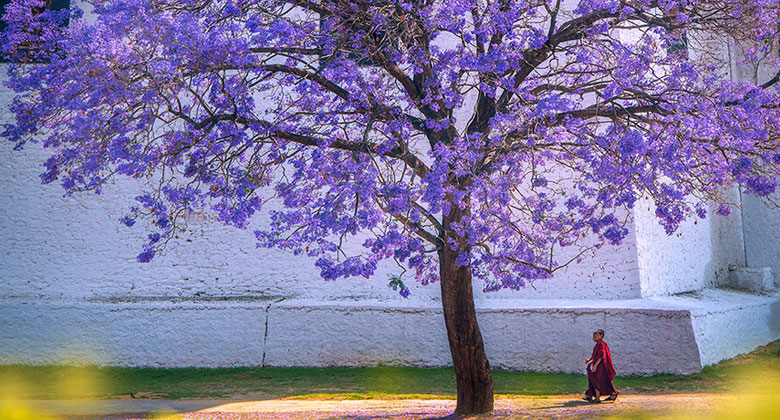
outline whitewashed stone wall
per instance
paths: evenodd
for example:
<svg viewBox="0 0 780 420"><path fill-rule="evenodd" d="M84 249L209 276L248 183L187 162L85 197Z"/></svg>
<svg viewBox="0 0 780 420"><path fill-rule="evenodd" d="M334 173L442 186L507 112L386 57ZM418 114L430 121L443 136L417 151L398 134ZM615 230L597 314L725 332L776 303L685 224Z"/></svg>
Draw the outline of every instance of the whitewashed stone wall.
<svg viewBox="0 0 780 420"><path fill-rule="evenodd" d="M744 354L770 341L780 339L780 294L776 293L759 295L736 291L729 292L709 289L697 294L698 299L686 303L690 308L693 328L698 346L702 365L710 365L739 354ZM679 301L680 297L668 297L669 302ZM714 298L719 302L716 306L711 304Z"/></svg>
<svg viewBox="0 0 780 420"><path fill-rule="evenodd" d="M100 196L63 197L59 185L41 185L38 177L46 152L36 145L14 153L8 143L0 144L0 364L89 362L127 366L333 366L359 366L379 364L425 366L449 365L449 356L438 297L438 284L424 287L408 281L413 296L405 301L386 285L395 268L387 263L370 279L357 278L326 282L320 279L312 260L275 250L256 249L252 232L221 226L205 214L192 216L188 230L149 265L134 262L145 233L141 225L131 230L119 223L141 184L132 180L118 180ZM477 283L475 296L488 352L494 367L507 369L582 372L582 361L590 353L590 332L596 328L605 328L620 374L687 373L780 337L778 297L703 289L723 284L728 265L779 264L780 211L753 218L757 206L744 208L746 238L744 242L742 213L687 222L670 238L658 224L651 208L642 203L635 211L632 229L621 247L603 247L594 257L522 290L485 294ZM723 333L729 329L744 327L747 339ZM0 106L6 106L10 92L0 87Z"/></svg>
<svg viewBox="0 0 780 420"><path fill-rule="evenodd" d="M401 306L386 300L367 299L337 300L290 299L200 300L181 299L147 300L106 300L36 301L0 298L0 362L45 364L90 363L126 366L370 366L379 364L395 366L448 366L450 362L441 309L435 302L415 302ZM583 371L583 361L591 352L590 332L596 328L605 328L616 368L621 375L663 373L692 373L706 365L753 350L755 347L780 338L780 294L756 295L733 291L711 289L690 294L644 299L602 300L540 299L518 300L494 299L480 306L477 313L493 368L575 373Z"/></svg>
<svg viewBox="0 0 780 420"><path fill-rule="evenodd" d="M634 212L637 241L638 262L640 270L641 293L642 297L676 294L725 284L728 277L728 265L744 266L745 262L742 228L742 214L738 209L728 216L720 216L710 213L706 219L690 219L681 224L677 232L668 236L662 226L658 224L653 205L644 199L637 206ZM735 189L729 194L735 202L739 202L739 192Z"/></svg>
<svg viewBox="0 0 780 420"><path fill-rule="evenodd" d="M142 186L133 180L119 179L99 196L90 193L63 198L63 191L57 184L41 185L38 176L43 170L40 164L46 159L46 151L33 143L21 151L12 151L9 143L1 143L0 154L3 164L0 168L0 238L3 248L0 258L1 296L78 297L103 296L296 296L322 297L367 296L402 299L387 286L388 277L398 271L391 263L385 264L372 279L357 278L327 282L321 280L312 260L276 250L256 249L253 232L220 225L207 214L190 217L189 231L170 243L163 253L148 264L140 264L135 261L146 232L141 224L129 229L117 221L124 215ZM633 232L620 247L603 247L594 257L560 272L554 279L539 281L524 290L485 294L477 281L478 299L503 298L626 298L640 296L634 237ZM420 286L410 280L413 296L427 298L438 297L438 285ZM353 241L353 252L361 252L360 241Z"/></svg>
<svg viewBox="0 0 780 420"><path fill-rule="evenodd" d="M743 215L745 238L746 265L753 267L770 267L775 277L775 282L780 286L780 241L776 240L780 232L780 210L777 206L780 202L780 192L777 192L767 200L748 194L742 196L743 207L742 211ZM756 83L764 83L772 78L778 70L776 66L766 60L756 67L741 67L735 71L737 79L750 81ZM778 59L777 43L773 48L773 58ZM740 56L735 50L734 55Z"/></svg>
<svg viewBox="0 0 780 420"><path fill-rule="evenodd" d="M780 232L780 210L769 205L761 198L746 193L743 197L743 207L742 212L744 219L746 265L752 267L771 267L776 285L780 286L780 242L776 239ZM776 193L771 197L775 200L779 199L780 195Z"/></svg>
<svg viewBox="0 0 780 420"><path fill-rule="evenodd" d="M252 232L218 225L205 214L191 218L189 231L170 244L163 254L149 264L137 264L134 259L143 241L144 227L128 228L118 222L139 190L139 184L131 180L120 179L100 196L89 194L66 197L58 185L41 185L38 178L46 153L35 144L14 153L8 143L0 145L2 189L0 193L0 239L5 246L0 259L0 273L4 280L0 296L82 297L97 296L302 296L329 298L349 296L398 297L386 285L388 277L396 272L392 264L385 264L372 279L358 278L328 282L321 281L312 260L276 250L256 249ZM707 219L686 222L674 236L668 236L642 202L635 212L635 227L620 247L606 246L582 263L563 270L552 279L538 281L524 290L483 294L477 281L477 300L496 298L631 298L642 296L660 295L695 290L720 283L729 264L744 265L740 213L727 217L712 216ZM439 286L422 287L410 282L414 297L436 298ZM757 229L771 244L771 231L762 228Z"/></svg>

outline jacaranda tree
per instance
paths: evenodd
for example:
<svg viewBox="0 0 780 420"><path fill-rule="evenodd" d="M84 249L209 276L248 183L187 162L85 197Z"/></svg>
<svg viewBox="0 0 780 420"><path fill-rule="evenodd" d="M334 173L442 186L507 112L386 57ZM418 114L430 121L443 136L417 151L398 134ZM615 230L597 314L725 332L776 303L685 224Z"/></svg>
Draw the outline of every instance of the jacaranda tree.
<svg viewBox="0 0 780 420"><path fill-rule="evenodd" d="M223 223L245 229L271 195L283 201L282 210L270 212L271 227L255 232L259 244L314 257L324 279L372 275L381 260L394 259L420 283L440 282L442 305L457 383L457 414L487 412L493 408L492 375L475 315L471 281L477 277L487 290L522 288L528 281L545 278L603 244L619 244L626 235L630 210L642 196L654 201L659 221L671 234L686 217L705 217L708 209L727 212L724 188L739 183L751 193L767 196L775 190L780 172L780 99L774 78L753 83L731 81L725 50L705 49L703 39L727 40L746 64L777 57L778 0L344 0L92 0L82 13L75 7L52 12L44 0L16 0L6 7L5 55L11 63L8 85L17 93L11 107L16 119L3 132L19 149L28 141L40 141L53 152L45 163L44 184L58 180L68 192L97 190L116 175L150 179L155 187L140 193L124 224L146 216L155 226L137 260L146 262L185 225L188 213L211 208ZM365 239L362 255L347 254L340 245L359 233ZM401 278L393 279L403 296L409 293ZM566 258L554 257L562 247L572 247Z"/></svg>

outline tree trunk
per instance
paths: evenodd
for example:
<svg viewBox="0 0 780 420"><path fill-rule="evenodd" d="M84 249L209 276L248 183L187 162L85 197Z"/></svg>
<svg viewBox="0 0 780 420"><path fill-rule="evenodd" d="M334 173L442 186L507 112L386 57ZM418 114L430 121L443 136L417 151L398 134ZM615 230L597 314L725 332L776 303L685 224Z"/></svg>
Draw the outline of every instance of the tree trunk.
<svg viewBox="0 0 780 420"><path fill-rule="evenodd" d="M464 415L492 412L494 403L493 382L489 362L485 353L483 341L477 321L472 288L472 272L470 266L458 266L456 259L458 255L467 245L465 240L455 238L450 226L468 214L468 209L460 210L457 205L452 205L448 215L444 217L445 239L443 249L439 251L439 256L442 304L450 349L457 382L457 406L455 414ZM455 240L458 244L456 250L452 250L448 240Z"/></svg>

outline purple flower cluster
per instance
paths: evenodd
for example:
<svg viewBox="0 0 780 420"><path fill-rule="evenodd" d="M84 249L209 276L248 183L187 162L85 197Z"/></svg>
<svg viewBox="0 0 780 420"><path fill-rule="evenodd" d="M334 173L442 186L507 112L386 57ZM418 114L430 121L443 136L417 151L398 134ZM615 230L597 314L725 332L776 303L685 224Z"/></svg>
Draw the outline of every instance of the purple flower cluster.
<svg viewBox="0 0 780 420"><path fill-rule="evenodd" d="M738 183L761 197L775 192L780 171L780 99L776 79L752 84L731 81L711 65L665 49L676 24L687 30L726 34L737 28L758 46L779 36L776 0L647 1L580 0L572 11L557 10L548 3L519 0L487 3L475 0L412 2L293 2L270 0L201 3L161 0L117 0L94 2L93 19L82 19L80 11L42 12L40 0L15 0L6 9L5 55L21 62L10 66L8 86L17 93L11 107L16 119L5 126L3 136L20 148L28 141L40 141L52 151L41 180L46 183L58 180L68 192L95 190L116 174L150 181L134 209L120 221L130 227L143 216L155 227L137 260L148 263L194 211L211 210L222 223L245 229L269 199L279 200L285 207L269 212L270 224L255 231L258 247L274 247L315 258L323 279L373 275L382 260L393 259L424 285L438 280L443 249L453 249L457 266L466 266L492 290L523 287L531 280L547 278L571 261L556 260L561 247L579 247L578 257L605 244L619 245L628 234L629 213L641 196L653 199L659 221L670 235L686 217L705 217L707 205L717 205L719 215L729 210L721 198L722 188ZM751 46L746 61L768 59L770 50ZM636 40L615 35L628 22L638 29ZM364 252L347 254L345 244L360 237ZM403 297L411 292L399 279L394 285Z"/></svg>

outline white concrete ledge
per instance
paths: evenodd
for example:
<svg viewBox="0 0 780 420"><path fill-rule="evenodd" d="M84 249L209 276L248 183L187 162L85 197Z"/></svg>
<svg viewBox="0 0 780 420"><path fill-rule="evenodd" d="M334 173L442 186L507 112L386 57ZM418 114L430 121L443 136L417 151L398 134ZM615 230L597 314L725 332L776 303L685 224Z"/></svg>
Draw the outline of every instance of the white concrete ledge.
<svg viewBox="0 0 780 420"><path fill-rule="evenodd" d="M263 342L267 306L272 302L259 301L115 300L49 300L33 302L14 300L0 300L0 363L50 364L71 363L94 363L104 365L172 367L187 366L241 366L262 364Z"/></svg>
<svg viewBox="0 0 780 420"><path fill-rule="evenodd" d="M0 298L0 363L49 364L72 363L95 363L103 365L179 367L184 366L448 366L450 359L441 310L436 300L331 300L271 297L247 298L166 298L46 299L34 301L21 297ZM478 302L478 316L491 362L495 368L557 372L580 372L591 349L590 334L596 328L605 328L619 374L692 373L704 366L743 353L780 338L780 294L752 294L736 291L712 289L694 293L646 299L608 300L487 300Z"/></svg>
<svg viewBox="0 0 780 420"><path fill-rule="evenodd" d="M483 301L478 310L478 317L492 366L501 369L559 372L581 372L592 348L591 332L599 327L605 329L618 369L624 374L645 374L662 372L687 373L698 371L701 367L690 315L684 306L644 299L617 301L541 300ZM397 302L368 301L354 302L325 302L295 298L272 305L269 312L266 364L274 366L368 366L380 364L403 366L448 366L450 359L442 314L437 302L416 302L400 309ZM660 340L658 331L667 331Z"/></svg>

